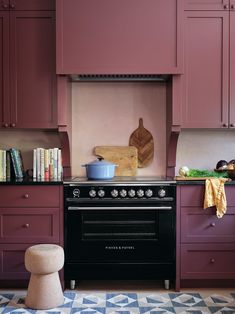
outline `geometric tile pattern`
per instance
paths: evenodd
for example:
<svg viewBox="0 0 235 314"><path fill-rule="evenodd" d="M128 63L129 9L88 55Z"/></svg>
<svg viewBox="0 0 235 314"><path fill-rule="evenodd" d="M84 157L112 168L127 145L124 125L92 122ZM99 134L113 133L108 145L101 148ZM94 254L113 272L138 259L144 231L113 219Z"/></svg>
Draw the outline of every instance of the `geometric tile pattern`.
<svg viewBox="0 0 235 314"><path fill-rule="evenodd" d="M25 294L18 292L16 294L10 293L0 293L0 313L4 314L8 313L17 314L25 313L38 314L44 314L48 313L53 314L174 314L235 314L235 293L224 295L213 294L203 298L200 293L158 293L148 292L138 293L118 292L112 293L98 292L84 293L76 291L64 291L64 304L57 308L48 310L34 310L27 308L24 303Z"/></svg>

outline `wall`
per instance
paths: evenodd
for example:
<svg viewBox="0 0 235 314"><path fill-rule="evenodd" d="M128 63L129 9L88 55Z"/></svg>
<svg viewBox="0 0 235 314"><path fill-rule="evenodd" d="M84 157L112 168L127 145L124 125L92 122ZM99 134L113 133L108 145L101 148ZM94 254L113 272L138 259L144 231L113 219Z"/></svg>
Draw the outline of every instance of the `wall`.
<svg viewBox="0 0 235 314"><path fill-rule="evenodd" d="M25 169L32 169L33 165L33 149L39 147L47 148L60 147L60 143L59 138L57 132L47 131L33 131L35 130L22 131L18 130L14 131L1 131L0 140L0 149L8 149L14 147L20 149L22 153L23 161Z"/></svg>
<svg viewBox="0 0 235 314"><path fill-rule="evenodd" d="M166 87L164 83L152 83L140 82L136 83L130 82L99 82L87 83L72 83L72 153L72 175L85 176L85 169L80 166L94 160L93 149L95 146L104 145L124 146L128 145L130 135L138 126L139 117L143 118L145 128L149 130L153 135L155 147L153 163L146 168L138 169L137 176L144 176L165 175L166 161Z"/></svg>
<svg viewBox="0 0 235 314"><path fill-rule="evenodd" d="M229 161L232 159L235 159L235 132L232 130L228 131L222 130L182 130L179 136L177 148L176 165L176 175L178 175L178 171L181 166L187 166L190 168L208 169L213 170L219 160L223 159Z"/></svg>

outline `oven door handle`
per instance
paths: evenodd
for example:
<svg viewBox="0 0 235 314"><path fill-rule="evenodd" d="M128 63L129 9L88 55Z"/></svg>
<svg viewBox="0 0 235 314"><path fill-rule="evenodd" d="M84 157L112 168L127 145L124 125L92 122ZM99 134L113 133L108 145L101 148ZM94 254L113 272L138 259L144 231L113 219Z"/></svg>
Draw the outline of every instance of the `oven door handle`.
<svg viewBox="0 0 235 314"><path fill-rule="evenodd" d="M80 206L78 207L74 206L70 206L69 205L68 210L171 210L174 208L171 206L138 206L133 207L131 206L122 207L120 206L109 206L105 207L97 206L98 207L90 206L83 206L85 207Z"/></svg>

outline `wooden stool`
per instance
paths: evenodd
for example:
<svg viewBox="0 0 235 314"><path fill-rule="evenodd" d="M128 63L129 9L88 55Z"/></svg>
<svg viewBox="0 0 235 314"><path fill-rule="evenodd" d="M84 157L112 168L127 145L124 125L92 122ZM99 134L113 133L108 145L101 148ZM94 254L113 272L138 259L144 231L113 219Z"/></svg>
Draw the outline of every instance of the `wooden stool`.
<svg viewBox="0 0 235 314"><path fill-rule="evenodd" d="M59 277L58 272L64 265L64 253L63 248L57 245L51 244L38 244L40 245L35 245L28 248L25 253L25 266L28 271L31 272L31 275L28 287L27 295L25 301L25 305L30 308L35 309L48 309L58 307L64 303L64 298Z"/></svg>

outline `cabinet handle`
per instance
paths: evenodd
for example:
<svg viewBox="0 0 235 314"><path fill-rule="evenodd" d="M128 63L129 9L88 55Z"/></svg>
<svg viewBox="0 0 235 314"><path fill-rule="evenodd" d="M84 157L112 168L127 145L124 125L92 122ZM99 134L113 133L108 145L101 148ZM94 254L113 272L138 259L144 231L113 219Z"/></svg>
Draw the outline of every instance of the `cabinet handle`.
<svg viewBox="0 0 235 314"><path fill-rule="evenodd" d="M8 6L7 4L3 4L2 6L5 10L6 8L7 10Z"/></svg>
<svg viewBox="0 0 235 314"><path fill-rule="evenodd" d="M211 258L210 261L210 263L215 263L215 259L213 258Z"/></svg>
<svg viewBox="0 0 235 314"><path fill-rule="evenodd" d="M230 7L228 5L224 5L223 7L224 9L228 9Z"/></svg>
<svg viewBox="0 0 235 314"><path fill-rule="evenodd" d="M12 122L11 127L15 127L16 125L17 124L13 123Z"/></svg>
<svg viewBox="0 0 235 314"><path fill-rule="evenodd" d="M234 9L235 7L235 5L232 4L231 7L231 9Z"/></svg>
<svg viewBox="0 0 235 314"><path fill-rule="evenodd" d="M24 194L24 196L23 197L27 199L29 198L29 194Z"/></svg>
<svg viewBox="0 0 235 314"><path fill-rule="evenodd" d="M8 123L4 123L4 127L8 127L9 126Z"/></svg>
<svg viewBox="0 0 235 314"><path fill-rule="evenodd" d="M210 224L211 227L215 227L216 224L214 222Z"/></svg>
<svg viewBox="0 0 235 314"><path fill-rule="evenodd" d="M11 3L10 8L14 9L16 7L14 6L16 5L12 4Z"/></svg>
<svg viewBox="0 0 235 314"><path fill-rule="evenodd" d="M225 123L221 126L225 127L228 127L228 124Z"/></svg>
<svg viewBox="0 0 235 314"><path fill-rule="evenodd" d="M29 226L29 223L27 223L22 226L25 228L29 228L30 224Z"/></svg>

